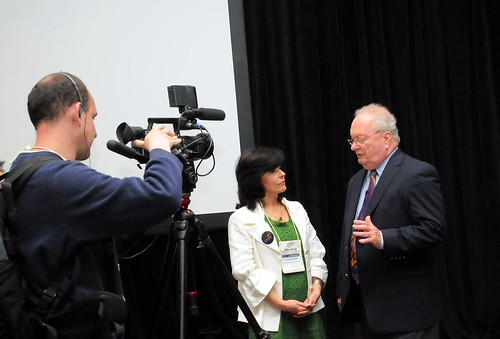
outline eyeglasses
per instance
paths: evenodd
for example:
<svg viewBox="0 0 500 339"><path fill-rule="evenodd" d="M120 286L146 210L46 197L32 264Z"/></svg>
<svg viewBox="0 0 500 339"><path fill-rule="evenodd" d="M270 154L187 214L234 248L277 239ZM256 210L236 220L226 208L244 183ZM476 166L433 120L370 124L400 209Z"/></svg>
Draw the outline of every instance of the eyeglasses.
<svg viewBox="0 0 500 339"><path fill-rule="evenodd" d="M354 144L358 146L360 146L370 137L376 134L376 133L383 132L382 130L379 130L363 138L359 138L355 140L354 140L351 138L347 139L347 141L351 147Z"/></svg>

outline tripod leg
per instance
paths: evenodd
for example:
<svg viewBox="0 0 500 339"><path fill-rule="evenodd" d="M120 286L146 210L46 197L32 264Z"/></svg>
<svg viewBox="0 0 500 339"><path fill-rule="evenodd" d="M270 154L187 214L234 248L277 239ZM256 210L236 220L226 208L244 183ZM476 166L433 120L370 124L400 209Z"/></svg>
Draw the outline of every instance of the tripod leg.
<svg viewBox="0 0 500 339"><path fill-rule="evenodd" d="M178 293L177 293L179 300L178 306L179 308L179 315L180 319L179 324L179 338L181 339L186 338L186 312L187 308L186 304L187 282L187 255L186 244L187 240L186 238L188 229L186 220L175 221L175 228L178 233L178 275L179 279L178 284Z"/></svg>
<svg viewBox="0 0 500 339"><path fill-rule="evenodd" d="M187 220L178 218L172 225L172 230L171 235L174 236L176 245L173 254L172 262L169 268L168 276L165 283L166 265L167 262L165 258L160 279L160 287L163 286L160 296L157 301L156 314L157 319L155 321L151 330L151 336L156 337L160 322L161 311L167 302L167 294L171 279L174 262L174 259L177 259L177 274L178 278L177 287L177 301L179 321L179 326L178 331L180 339L186 338L186 333L187 321L186 316L187 270L187 253L186 248L188 225ZM167 247L166 256L170 253Z"/></svg>
<svg viewBox="0 0 500 339"><path fill-rule="evenodd" d="M151 327L150 332L150 337L154 338L158 330L160 324L163 320L161 317L162 312L166 303L167 296L168 286L170 286L171 279L174 266L173 263L177 255L177 240L175 239L175 235L172 230L169 235L169 238L165 252L161 270L160 274L159 285L159 290L158 295L156 298L156 303L154 308L155 312L153 313L155 318ZM170 265L167 265L169 256L172 262ZM174 243L174 246L171 244Z"/></svg>
<svg viewBox="0 0 500 339"><path fill-rule="evenodd" d="M182 339L186 338L186 327L187 323L186 314L187 307L186 303L187 283L187 250L186 248L187 244L188 223L189 219L183 218L181 212L181 217L174 222L174 227L177 238L177 248L178 252L177 273L178 277L177 290L179 313L179 338Z"/></svg>

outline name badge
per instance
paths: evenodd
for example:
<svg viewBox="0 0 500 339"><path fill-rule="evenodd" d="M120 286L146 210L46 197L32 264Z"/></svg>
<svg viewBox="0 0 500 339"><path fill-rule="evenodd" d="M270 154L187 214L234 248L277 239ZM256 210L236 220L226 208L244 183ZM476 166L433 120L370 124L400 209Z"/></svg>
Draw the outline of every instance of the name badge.
<svg viewBox="0 0 500 339"><path fill-rule="evenodd" d="M305 270L304 263L302 257L301 242L299 239L294 241L282 241L279 243L279 247L282 257L282 270L284 274L301 272Z"/></svg>

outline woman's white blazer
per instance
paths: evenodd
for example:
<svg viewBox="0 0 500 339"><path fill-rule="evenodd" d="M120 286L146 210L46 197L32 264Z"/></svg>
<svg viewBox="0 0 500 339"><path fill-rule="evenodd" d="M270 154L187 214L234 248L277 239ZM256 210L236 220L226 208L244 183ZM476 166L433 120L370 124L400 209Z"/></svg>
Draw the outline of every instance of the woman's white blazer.
<svg viewBox="0 0 500 339"><path fill-rule="evenodd" d="M229 219L228 228L228 239L230 250L230 257L233 277L238 281L238 288L261 328L268 331L277 331L279 327L280 311L264 300L272 288L282 297L282 275L281 256L278 246L278 242L275 238L270 244L265 244L262 238L264 233L271 230L270 226L265 222L265 215L261 206L258 204L253 212L245 207L236 210ZM328 275L327 265L324 261L325 249L317 236L314 228L311 224L307 213L301 204L295 201L288 201L283 198L283 202L289 213L301 236L309 288L311 287L311 277L316 276L326 283ZM324 307L324 302L320 296L314 312ZM238 320L248 322L238 307Z"/></svg>

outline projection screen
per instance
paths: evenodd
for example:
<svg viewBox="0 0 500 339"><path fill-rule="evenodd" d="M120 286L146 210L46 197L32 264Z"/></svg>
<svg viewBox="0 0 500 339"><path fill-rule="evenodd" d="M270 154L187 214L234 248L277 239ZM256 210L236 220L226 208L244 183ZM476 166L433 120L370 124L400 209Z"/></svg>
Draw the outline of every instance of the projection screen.
<svg viewBox="0 0 500 339"><path fill-rule="evenodd" d="M116 139L116 128L122 122L145 128L149 117L180 117L178 108L170 107L166 88L170 85L191 85L196 87L198 107L222 109L227 115L224 121L199 121L210 133L215 143L215 168L210 174L199 178L191 197L191 209L198 215L225 217L213 219L220 223L234 208L237 201L234 167L240 152L241 144L236 95L236 89L246 90L244 83L235 84L229 10L230 6L241 16L233 20L238 35L243 33L240 1L173 0L153 1L105 1L29 0L23 1L5 0L0 2L0 42L2 49L0 56L0 123L2 127L0 160L6 161L4 168L9 169L9 162L27 145L34 145L35 132L28 116L26 107L27 95L38 80L49 73L67 71L80 77L92 93L96 102L98 113L96 124L98 135L92 148L92 157L84 163L99 171L117 177L142 176L143 169L138 168L136 161L109 151L106 146L107 140ZM245 74L244 41L233 32L233 44L236 43L240 73ZM199 174L206 174L213 165L213 159L207 159L199 166ZM246 135L243 142L252 145L251 123L241 127ZM244 101L238 105L246 105L245 114L249 113L249 104ZM182 135L192 135L192 131L182 131Z"/></svg>

